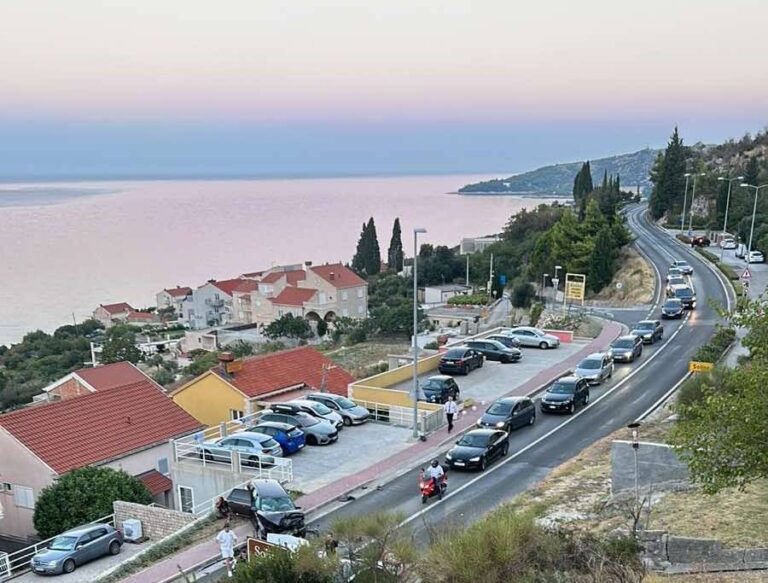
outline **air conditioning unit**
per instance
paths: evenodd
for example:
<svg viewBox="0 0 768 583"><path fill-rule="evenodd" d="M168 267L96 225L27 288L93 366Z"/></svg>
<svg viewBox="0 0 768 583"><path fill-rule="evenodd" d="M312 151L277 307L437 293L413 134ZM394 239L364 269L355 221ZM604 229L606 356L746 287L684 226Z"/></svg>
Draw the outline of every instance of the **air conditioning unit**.
<svg viewBox="0 0 768 583"><path fill-rule="evenodd" d="M131 542L136 542L142 539L143 537L142 525L140 521L136 519L127 519L122 522L124 539Z"/></svg>

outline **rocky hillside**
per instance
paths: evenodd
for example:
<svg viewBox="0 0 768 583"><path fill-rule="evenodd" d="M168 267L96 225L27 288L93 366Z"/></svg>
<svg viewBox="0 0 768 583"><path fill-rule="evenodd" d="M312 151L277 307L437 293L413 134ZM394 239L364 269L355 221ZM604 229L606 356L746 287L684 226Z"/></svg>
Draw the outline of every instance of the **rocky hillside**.
<svg viewBox="0 0 768 583"><path fill-rule="evenodd" d="M583 161L546 166L513 176L467 185L458 190L463 194L505 194L568 195L572 193L574 177L580 171ZM650 184L648 179L651 167L658 153L657 150L645 149L633 153L614 156L590 161L594 183L599 184L602 180L604 173L620 176L621 184L630 187L640 186L643 190Z"/></svg>

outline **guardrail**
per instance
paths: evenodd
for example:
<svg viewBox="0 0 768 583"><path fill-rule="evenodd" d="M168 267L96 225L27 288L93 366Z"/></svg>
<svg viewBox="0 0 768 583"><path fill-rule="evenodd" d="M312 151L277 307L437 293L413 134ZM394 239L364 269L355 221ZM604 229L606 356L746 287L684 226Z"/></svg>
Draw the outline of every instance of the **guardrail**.
<svg viewBox="0 0 768 583"><path fill-rule="evenodd" d="M4 581L9 578L23 573L30 570L30 562L33 556L48 546L48 544L57 536L54 536L31 545L16 551L0 557L0 581ZM94 524L108 524L115 527L114 514L111 514L90 522L83 526Z"/></svg>
<svg viewBox="0 0 768 583"><path fill-rule="evenodd" d="M371 420L377 422L404 427L413 427L413 409L395 405L385 404L355 399L355 402L359 405L366 408L371 414ZM418 418L418 425L420 430L424 435L433 432L444 424L444 417L442 408L428 411L419 410L417 414Z"/></svg>

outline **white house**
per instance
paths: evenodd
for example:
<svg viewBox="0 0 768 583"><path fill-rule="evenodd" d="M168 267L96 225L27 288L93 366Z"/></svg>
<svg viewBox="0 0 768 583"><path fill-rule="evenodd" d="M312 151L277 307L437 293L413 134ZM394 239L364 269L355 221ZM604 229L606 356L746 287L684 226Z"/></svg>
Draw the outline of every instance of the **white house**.
<svg viewBox="0 0 768 583"><path fill-rule="evenodd" d="M233 292L245 281L241 278L220 281L211 280L196 289L182 301L181 316L183 322L193 329L202 329L207 327L223 325L234 320L233 305Z"/></svg>
<svg viewBox="0 0 768 583"><path fill-rule="evenodd" d="M430 305L438 305L445 304L451 298L460 295L466 295L471 294L472 290L470 286L459 284L443 284L445 285L425 286L424 291L424 303Z"/></svg>

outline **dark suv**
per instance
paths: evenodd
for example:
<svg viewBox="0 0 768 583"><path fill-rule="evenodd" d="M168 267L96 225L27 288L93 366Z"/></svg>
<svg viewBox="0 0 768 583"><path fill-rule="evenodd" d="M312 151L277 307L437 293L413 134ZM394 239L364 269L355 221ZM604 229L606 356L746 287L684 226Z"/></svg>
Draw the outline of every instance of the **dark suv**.
<svg viewBox="0 0 768 583"><path fill-rule="evenodd" d="M424 399L428 402L439 403L445 403L451 395L455 400L458 400L460 393L459 387L455 380L451 377L446 375L436 375L427 379L420 387L424 395Z"/></svg>
<svg viewBox="0 0 768 583"><path fill-rule="evenodd" d="M502 363L518 362L522 357L522 352L517 348L510 348L498 341L487 339L481 340L472 340L465 343L467 347L474 349L481 353L488 361L498 361Z"/></svg>
<svg viewBox="0 0 768 583"><path fill-rule="evenodd" d="M659 320L642 320L633 327L631 334L641 337L644 343L649 344L654 344L657 340L661 340L663 336L663 326Z"/></svg>
<svg viewBox="0 0 768 583"><path fill-rule="evenodd" d="M452 348L442 355L439 364L438 369L441 374L468 374L472 370L483 366L483 355L477 350L466 347L460 347L456 348Z"/></svg>
<svg viewBox="0 0 768 583"><path fill-rule="evenodd" d="M573 414L578 406L582 405L586 406L589 402L590 398L590 394L589 383L587 379L571 376L567 376L559 379L550 386L541 398L541 413L565 412Z"/></svg>
<svg viewBox="0 0 768 583"><path fill-rule="evenodd" d="M696 305L696 297L694 291L688 286L675 286L673 292L673 297L680 299L684 308L689 309L694 309Z"/></svg>
<svg viewBox="0 0 768 583"><path fill-rule="evenodd" d="M255 479L250 482L253 486L253 491L243 488L234 488L226 498L233 513L250 517L259 538L266 539L268 533L289 534L301 537L306 536L305 518L301 508L295 506L290 496L276 480L268 479Z"/></svg>
<svg viewBox="0 0 768 583"><path fill-rule="evenodd" d="M493 340L499 342L504 345L510 348L519 348L521 344L518 339L507 335L499 334L495 334L487 337L487 340Z"/></svg>
<svg viewBox="0 0 768 583"><path fill-rule="evenodd" d="M477 426L481 428L490 428L499 429L508 432L514 429L525 426L534 424L536 416L535 406L532 400L526 397L507 397L496 400L491 404L483 415L477 422Z"/></svg>
<svg viewBox="0 0 768 583"><path fill-rule="evenodd" d="M641 357L643 346L643 342L641 337L632 334L618 337L611 345L614 362L634 362L636 358Z"/></svg>

